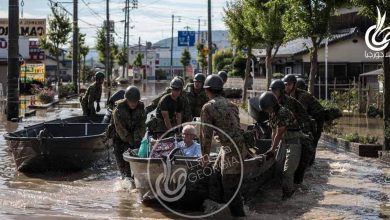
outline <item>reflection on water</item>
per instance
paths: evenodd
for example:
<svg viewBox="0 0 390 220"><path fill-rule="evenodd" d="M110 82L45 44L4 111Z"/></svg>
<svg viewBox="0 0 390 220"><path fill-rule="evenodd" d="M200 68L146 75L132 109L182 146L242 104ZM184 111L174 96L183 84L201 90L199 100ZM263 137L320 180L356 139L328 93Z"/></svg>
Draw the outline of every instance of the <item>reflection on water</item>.
<svg viewBox="0 0 390 220"><path fill-rule="evenodd" d="M344 134L353 133L357 132L360 135L364 135L375 136L379 138L378 141L379 143L383 143L383 135L384 123L382 118L371 118L364 116L366 115L358 114L350 114L344 113L343 112L344 116L336 121L337 122L336 129Z"/></svg>
<svg viewBox="0 0 390 220"><path fill-rule="evenodd" d="M0 115L0 170L0 218L30 219L34 217L38 219L49 218L76 218L95 219L148 218L168 219L177 217L167 211L158 204L142 204L136 192L128 189L128 184L120 179L114 163L104 167L97 167L77 173L70 174L60 173L49 173L30 175L16 172L12 158L7 149L7 144L3 138L2 134L14 131L28 125L47 120L72 116L81 115L81 110L63 106L57 106L48 110L38 110L36 116L24 119L21 124L7 122L4 115ZM250 201L246 207L249 219L342 219L346 218L355 219L376 219L389 216L390 210L389 198L390 190L390 168L371 159L363 159L351 154L333 147L324 147L323 142L318 151L317 162L308 172L304 183L294 197L286 202L280 201L281 189L272 187L262 189L254 200ZM140 86L144 101L148 104L151 98L165 90L166 84L152 84L148 86ZM362 120L360 129L372 130L376 121L372 121L368 128ZM217 215L214 219L228 219L229 213L225 212ZM345 126L352 121L342 118L338 126ZM67 101L71 107L78 105L77 99ZM358 122L354 122L353 126L357 126ZM251 119L241 119L245 122ZM242 116L247 115L241 111Z"/></svg>

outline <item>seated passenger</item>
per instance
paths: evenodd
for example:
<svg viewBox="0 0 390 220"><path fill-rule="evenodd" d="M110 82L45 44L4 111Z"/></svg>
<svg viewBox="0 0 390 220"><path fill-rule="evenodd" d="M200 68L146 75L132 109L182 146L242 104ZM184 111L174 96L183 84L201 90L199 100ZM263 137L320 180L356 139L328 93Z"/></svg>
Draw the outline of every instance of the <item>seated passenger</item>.
<svg viewBox="0 0 390 220"><path fill-rule="evenodd" d="M182 132L183 139L184 140L178 143L178 147L182 150L179 151L181 152L183 156L196 157L200 157L201 155L201 149L200 144L196 143L194 140L194 139L196 136L196 130L194 126L190 125L185 125Z"/></svg>

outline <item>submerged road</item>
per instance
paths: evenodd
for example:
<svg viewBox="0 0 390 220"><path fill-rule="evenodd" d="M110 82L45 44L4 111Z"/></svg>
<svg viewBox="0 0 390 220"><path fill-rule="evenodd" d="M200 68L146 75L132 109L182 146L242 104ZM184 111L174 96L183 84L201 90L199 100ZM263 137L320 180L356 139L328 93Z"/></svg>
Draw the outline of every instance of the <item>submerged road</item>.
<svg viewBox="0 0 390 220"><path fill-rule="evenodd" d="M46 112L42 112L20 124L6 122L4 115L0 116L0 219L136 219L140 218L163 219L178 218L160 205L146 206L141 203L135 190L129 190L127 182L121 180L114 164L98 167L77 173L70 174L58 173L50 173L31 175L27 175L17 172L11 156L7 150L7 144L2 135L28 124L32 124L50 118L72 116L80 114L79 110L71 108L56 108ZM381 163L374 159L362 158L324 142L320 142L315 165L308 171L304 182L295 195L289 200L281 202L281 189L272 184L263 187L251 201L247 203L246 208L248 215L247 219L375 219L390 218L390 166ZM228 211L217 214L214 218L221 219L230 219Z"/></svg>

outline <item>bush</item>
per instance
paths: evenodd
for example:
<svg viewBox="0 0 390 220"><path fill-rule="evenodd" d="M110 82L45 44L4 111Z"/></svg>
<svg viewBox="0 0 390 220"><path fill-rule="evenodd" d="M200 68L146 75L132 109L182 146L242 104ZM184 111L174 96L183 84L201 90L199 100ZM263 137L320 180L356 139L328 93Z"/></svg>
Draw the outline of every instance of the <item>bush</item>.
<svg viewBox="0 0 390 220"><path fill-rule="evenodd" d="M70 95L73 94L74 94L74 86L72 84L68 84L66 85L60 85L58 88L58 97L61 98L65 98Z"/></svg>
<svg viewBox="0 0 390 220"><path fill-rule="evenodd" d="M350 90L346 91L333 91L331 94L334 104L335 103L343 110L348 110L357 111L358 109L358 92L356 88L351 88Z"/></svg>
<svg viewBox="0 0 390 220"><path fill-rule="evenodd" d="M335 127L337 124L335 120L341 117L342 117L342 111L337 104L327 100L321 100L320 102L324 109L324 120L325 118L324 128L323 128L325 132L330 133L337 133L337 131L335 131Z"/></svg>
<svg viewBox="0 0 390 220"><path fill-rule="evenodd" d="M342 137L342 138L348 141L353 142L364 144L377 144L379 138L375 136L361 136L356 132L354 133L347 134L343 136Z"/></svg>
<svg viewBox="0 0 390 220"><path fill-rule="evenodd" d="M38 94L38 98L41 103L45 104L50 103L54 101L55 92L54 91L50 89L44 88L45 89L41 89L41 90Z"/></svg>
<svg viewBox="0 0 390 220"><path fill-rule="evenodd" d="M370 105L367 111L367 116L370 117L374 118L378 116L381 117L383 117L383 110L379 109L374 105Z"/></svg>
<svg viewBox="0 0 390 220"><path fill-rule="evenodd" d="M282 79L284 76L284 74L282 73L273 73L272 76L273 79Z"/></svg>

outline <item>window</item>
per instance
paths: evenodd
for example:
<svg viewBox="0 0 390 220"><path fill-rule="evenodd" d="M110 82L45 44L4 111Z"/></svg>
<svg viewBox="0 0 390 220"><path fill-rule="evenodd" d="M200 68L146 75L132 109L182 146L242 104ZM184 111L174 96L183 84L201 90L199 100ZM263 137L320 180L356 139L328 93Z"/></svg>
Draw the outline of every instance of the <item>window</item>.
<svg viewBox="0 0 390 220"><path fill-rule="evenodd" d="M285 67L285 74L287 75L288 74L292 74L292 67Z"/></svg>

